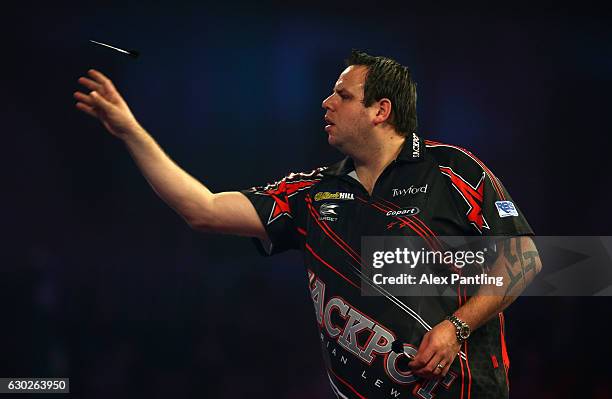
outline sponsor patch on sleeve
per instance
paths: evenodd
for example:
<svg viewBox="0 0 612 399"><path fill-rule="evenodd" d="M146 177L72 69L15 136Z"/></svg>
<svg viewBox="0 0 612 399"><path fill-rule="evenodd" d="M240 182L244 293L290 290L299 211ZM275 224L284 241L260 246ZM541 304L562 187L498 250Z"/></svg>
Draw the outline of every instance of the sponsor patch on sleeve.
<svg viewBox="0 0 612 399"><path fill-rule="evenodd" d="M496 201L495 204L498 211L500 217L504 218L505 217L515 216L519 216L517 211L514 205L511 201Z"/></svg>

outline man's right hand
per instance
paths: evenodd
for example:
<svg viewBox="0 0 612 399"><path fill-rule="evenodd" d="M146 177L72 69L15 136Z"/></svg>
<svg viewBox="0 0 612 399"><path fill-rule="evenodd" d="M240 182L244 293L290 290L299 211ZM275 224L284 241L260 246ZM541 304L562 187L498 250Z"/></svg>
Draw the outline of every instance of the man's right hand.
<svg viewBox="0 0 612 399"><path fill-rule="evenodd" d="M223 233L254 237L267 240L267 233L253 205L245 195L239 192L228 192L214 193L172 161L169 157L137 121L124 100L108 78L98 71L92 69L88 71L89 78L83 76L77 81L90 90L89 94L75 92L74 96L77 101L76 108L100 120L107 129L115 136L122 139L137 165L158 196L181 215L190 226L197 230L215 233Z"/></svg>
<svg viewBox="0 0 612 399"><path fill-rule="evenodd" d="M120 139L124 139L132 132L140 128L140 126L126 103L110 79L98 71L91 69L88 72L89 77L79 77L78 82L91 91L87 94L78 91L74 93L74 97L77 101L76 108L100 120L109 132Z"/></svg>

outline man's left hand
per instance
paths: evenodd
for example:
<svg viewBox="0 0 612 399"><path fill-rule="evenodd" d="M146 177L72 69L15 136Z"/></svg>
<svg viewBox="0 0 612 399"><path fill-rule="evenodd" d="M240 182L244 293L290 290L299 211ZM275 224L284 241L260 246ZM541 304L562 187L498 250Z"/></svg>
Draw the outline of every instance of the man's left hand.
<svg viewBox="0 0 612 399"><path fill-rule="evenodd" d="M455 326L449 320L443 320L431 330L425 334L423 339L419 347L416 357L408 364L412 369L414 374L427 379L445 376L458 353L461 346L457 339Z"/></svg>

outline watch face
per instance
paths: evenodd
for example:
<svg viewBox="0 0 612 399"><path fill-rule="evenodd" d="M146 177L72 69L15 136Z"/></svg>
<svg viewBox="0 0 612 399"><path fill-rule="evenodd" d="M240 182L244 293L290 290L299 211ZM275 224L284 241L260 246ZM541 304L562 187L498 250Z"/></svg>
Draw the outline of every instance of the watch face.
<svg viewBox="0 0 612 399"><path fill-rule="evenodd" d="M466 339L468 338L470 334L470 330L469 327L465 326L462 326L459 333L462 339Z"/></svg>

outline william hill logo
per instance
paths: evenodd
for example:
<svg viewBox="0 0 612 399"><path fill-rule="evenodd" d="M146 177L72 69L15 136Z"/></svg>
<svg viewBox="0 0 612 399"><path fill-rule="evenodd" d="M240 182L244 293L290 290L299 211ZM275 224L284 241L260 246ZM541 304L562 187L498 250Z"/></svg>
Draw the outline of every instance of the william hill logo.
<svg viewBox="0 0 612 399"><path fill-rule="evenodd" d="M319 192L315 194L314 199L315 201L330 200L354 200L354 194L352 193L338 192L330 193L332 192Z"/></svg>

